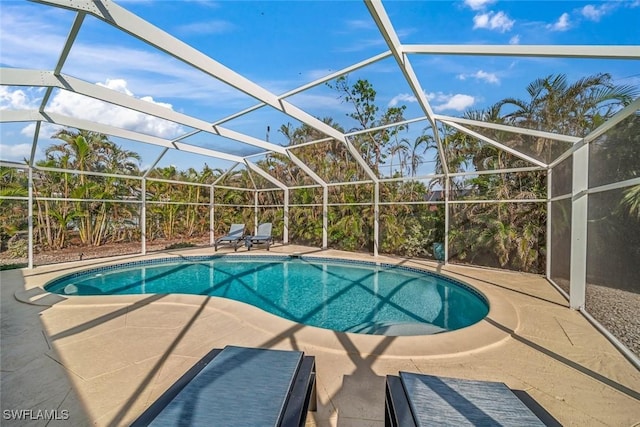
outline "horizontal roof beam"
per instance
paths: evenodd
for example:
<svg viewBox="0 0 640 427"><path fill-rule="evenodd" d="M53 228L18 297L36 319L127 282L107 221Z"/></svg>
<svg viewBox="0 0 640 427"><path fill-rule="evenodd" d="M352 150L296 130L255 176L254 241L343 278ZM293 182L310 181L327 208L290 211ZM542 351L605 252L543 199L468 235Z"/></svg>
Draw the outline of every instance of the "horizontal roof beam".
<svg viewBox="0 0 640 427"><path fill-rule="evenodd" d="M154 103L139 99L120 92L66 75L57 75L53 72L47 71L24 69L0 68L0 84L14 86L55 87L90 97L105 102L153 116L193 128L202 131L263 149L285 154L285 148L220 126L214 126L207 122L178 112Z"/></svg>
<svg viewBox="0 0 640 427"><path fill-rule="evenodd" d="M465 127L453 122L443 120L442 122L449 126L454 128L462 132L494 146L519 158L534 164L540 167L546 168L548 165L540 161L517 150L500 143L494 140L476 132L466 128Z"/></svg>
<svg viewBox="0 0 640 427"><path fill-rule="evenodd" d="M310 114L291 104L252 81L204 54L196 49L134 14L116 3L104 0L33 0L36 2L78 11L84 11L117 28L136 37L154 47L256 99L320 131L341 141L346 141L345 136L339 131Z"/></svg>
<svg viewBox="0 0 640 427"><path fill-rule="evenodd" d="M283 99L289 97L326 82L356 70L390 56L391 52L389 50L368 59L325 76L312 82L306 84L279 95L279 98ZM266 104L262 102L248 108L216 121L214 125L220 124L242 116L265 106Z"/></svg>
<svg viewBox="0 0 640 427"><path fill-rule="evenodd" d="M624 46L614 45L595 45L591 46L579 45L458 45L406 44L401 47L403 52L409 54L467 55L478 56L488 55L493 56L551 57L613 59L640 59L640 46L632 45Z"/></svg>
<svg viewBox="0 0 640 427"><path fill-rule="evenodd" d="M198 154L230 161L240 162L244 161L242 157L209 149L178 142L173 142L169 140L133 131L123 129L91 121L70 117L56 113L42 113L36 110L4 110L0 118L0 122L4 123L9 122L21 122L42 121L63 126L97 132L134 141L168 148L172 148L187 152Z"/></svg>
<svg viewBox="0 0 640 427"><path fill-rule="evenodd" d="M461 118L441 115L435 115L436 120L455 122L461 124L463 124L508 132L521 134L555 140L573 143L577 143L583 138L577 137L529 129L500 124Z"/></svg>

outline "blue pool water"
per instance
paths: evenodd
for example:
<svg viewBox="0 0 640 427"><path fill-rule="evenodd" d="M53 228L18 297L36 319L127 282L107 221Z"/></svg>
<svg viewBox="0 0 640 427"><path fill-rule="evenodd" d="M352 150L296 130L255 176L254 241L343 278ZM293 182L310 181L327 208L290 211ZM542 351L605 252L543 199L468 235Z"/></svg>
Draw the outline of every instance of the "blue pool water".
<svg viewBox="0 0 640 427"><path fill-rule="evenodd" d="M231 256L188 257L137 262L79 272L56 279L44 287L48 291L65 295L163 294L178 293L223 297L247 303L284 318L300 323L338 331L386 335L424 335L459 329L478 322L487 315L489 307L484 297L468 285L444 276L408 268L370 263L313 258L292 258L284 256L237 257Z"/></svg>

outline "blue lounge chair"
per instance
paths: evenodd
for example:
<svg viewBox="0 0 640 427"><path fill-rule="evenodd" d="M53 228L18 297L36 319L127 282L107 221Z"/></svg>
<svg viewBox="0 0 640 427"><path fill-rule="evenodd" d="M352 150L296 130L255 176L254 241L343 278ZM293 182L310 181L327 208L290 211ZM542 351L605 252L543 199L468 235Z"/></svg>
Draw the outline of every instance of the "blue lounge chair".
<svg viewBox="0 0 640 427"><path fill-rule="evenodd" d="M244 234L245 224L232 224L230 230L228 234L217 239L214 244L214 250L217 251L219 244L230 244L234 247L234 251L237 251L238 245L244 239Z"/></svg>
<svg viewBox="0 0 640 427"><path fill-rule="evenodd" d="M403 372L398 376L387 376L385 406L385 426L496 426L546 426L504 383L458 379Z"/></svg>
<svg viewBox="0 0 640 427"><path fill-rule="evenodd" d="M249 251L253 245L260 244L266 244L266 250L269 251L270 246L273 242L272 235L272 223L260 223L256 235L245 237L245 245Z"/></svg>
<svg viewBox="0 0 640 427"><path fill-rule="evenodd" d="M135 427L149 426L276 426L299 427L305 425L308 410L316 411L315 360L314 356L304 356L303 352L227 346L223 349L213 350L193 367L143 413L131 426Z"/></svg>

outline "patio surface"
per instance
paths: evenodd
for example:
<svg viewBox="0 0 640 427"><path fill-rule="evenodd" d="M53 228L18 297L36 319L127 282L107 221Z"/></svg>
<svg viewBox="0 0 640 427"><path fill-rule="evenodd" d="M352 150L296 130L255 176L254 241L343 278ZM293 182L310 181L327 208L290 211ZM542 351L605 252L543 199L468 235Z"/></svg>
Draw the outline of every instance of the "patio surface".
<svg viewBox="0 0 640 427"><path fill-rule="evenodd" d="M67 426L107 426L128 425L199 359L212 349L231 345L302 350L317 358L318 411L309 413L306 426L384 426L384 377L402 370L450 377L504 382L526 400L548 425L603 426L631 426L640 424L640 373L578 312L568 309L566 300L541 276L506 271L453 265L441 266L432 262L316 249L291 245L273 247L269 253L302 253L310 256L341 257L402 264L440 272L469 283L486 295L492 306L488 317L476 325L446 334L415 337L388 337L340 333L297 324L235 301L212 297L185 295L151 295L65 298L43 292L42 284L73 269L96 267L118 262L171 256L213 254L213 248L162 252L144 256L129 256L1 272L0 336L2 425ZM6 420L6 410L30 410L36 415L38 410L68 411L68 420ZM267 254L265 250L251 250L250 255ZM248 254L242 248L237 255Z"/></svg>

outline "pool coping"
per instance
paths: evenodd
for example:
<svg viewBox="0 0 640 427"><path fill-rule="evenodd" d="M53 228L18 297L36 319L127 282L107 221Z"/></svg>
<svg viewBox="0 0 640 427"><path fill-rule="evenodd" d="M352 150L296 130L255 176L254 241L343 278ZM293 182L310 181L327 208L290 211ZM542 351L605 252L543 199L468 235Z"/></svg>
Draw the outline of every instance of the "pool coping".
<svg viewBox="0 0 640 427"><path fill-rule="evenodd" d="M371 335L336 331L300 324L269 313L248 304L224 298L183 294L172 294L162 295L150 304L160 304L200 306L206 303L206 309L231 315L247 326L273 335L294 334L296 340L306 345L341 354L345 352L345 338L353 343L355 352L365 355L375 355L387 358L422 357L449 357L454 354L463 354L498 345L511 337L511 331L518 330L519 320L515 306L491 286L468 278L458 279L455 272L442 270L437 263L416 263L396 260L386 257L379 257L373 260L361 260L322 253L322 255L304 254L307 259L338 261L350 260L354 262L403 267L408 269L447 277L456 283L463 282L480 293L489 302L489 313L482 321L464 328L435 335L398 336ZM81 306L128 306L147 300L151 294L94 296L64 296L45 291L43 286L57 278L88 270L122 264L133 257L119 257L98 261L88 266L86 262L79 265L69 265L54 271L38 273L38 284L31 283L23 290L17 291L14 295L19 302L44 306L74 307ZM200 257L160 253L136 257L138 262ZM230 253L220 256L243 257L288 257L284 254ZM210 254L200 258L211 258Z"/></svg>

